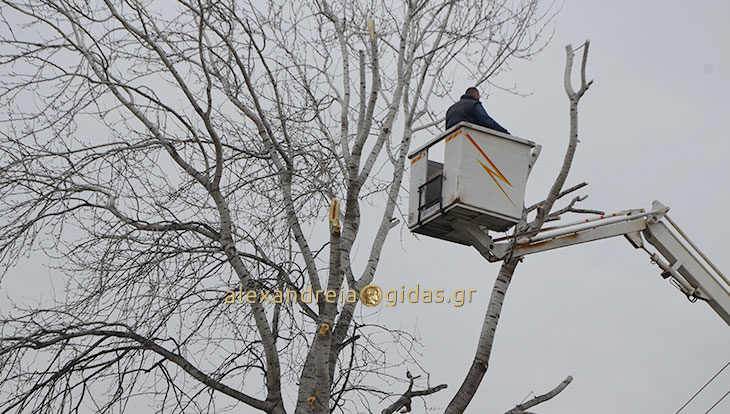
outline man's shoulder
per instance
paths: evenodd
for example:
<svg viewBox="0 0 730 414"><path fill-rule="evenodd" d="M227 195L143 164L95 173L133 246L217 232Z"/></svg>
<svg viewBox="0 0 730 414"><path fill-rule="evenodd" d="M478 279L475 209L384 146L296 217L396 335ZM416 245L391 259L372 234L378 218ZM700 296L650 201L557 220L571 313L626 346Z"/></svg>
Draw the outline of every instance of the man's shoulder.
<svg viewBox="0 0 730 414"><path fill-rule="evenodd" d="M456 107L473 106L480 103L480 101L469 95L463 95L460 100L451 105L451 107Z"/></svg>
<svg viewBox="0 0 730 414"><path fill-rule="evenodd" d="M482 102L478 100L476 100L471 107L471 110L480 113L486 112L486 111L482 104Z"/></svg>

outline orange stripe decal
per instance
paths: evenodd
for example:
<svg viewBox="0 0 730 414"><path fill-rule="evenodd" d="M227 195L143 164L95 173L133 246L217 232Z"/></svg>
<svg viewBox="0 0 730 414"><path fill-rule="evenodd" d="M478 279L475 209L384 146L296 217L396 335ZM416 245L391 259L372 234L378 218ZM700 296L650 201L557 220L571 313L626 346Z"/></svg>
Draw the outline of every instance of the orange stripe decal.
<svg viewBox="0 0 730 414"><path fill-rule="evenodd" d="M496 180L498 179L503 182L512 187L512 185L509 181L501 172L496 166L472 138L469 134L465 132L465 135L474 146L489 164L493 168L490 168L480 161L478 161L481 166L485 170L495 183L500 189L510 202L513 206L515 204L507 194L501 184Z"/></svg>
<svg viewBox="0 0 730 414"><path fill-rule="evenodd" d="M416 162L424 157L425 157L426 153L425 151L421 153L418 156L411 160L411 165L412 165Z"/></svg>
<svg viewBox="0 0 730 414"><path fill-rule="evenodd" d="M446 138L445 142L449 142L449 141L457 136L462 133L462 129L459 129L458 131L447 138Z"/></svg>

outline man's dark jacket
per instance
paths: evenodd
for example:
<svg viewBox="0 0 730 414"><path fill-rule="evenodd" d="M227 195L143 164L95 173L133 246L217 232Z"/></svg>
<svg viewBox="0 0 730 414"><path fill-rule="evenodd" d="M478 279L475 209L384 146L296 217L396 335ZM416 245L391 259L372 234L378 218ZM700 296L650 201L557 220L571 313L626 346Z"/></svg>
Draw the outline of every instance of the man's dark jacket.
<svg viewBox="0 0 730 414"><path fill-rule="evenodd" d="M446 130L462 121L468 122L505 133L509 134L509 132L490 117L478 99L469 94L464 94L459 101L450 107L446 114Z"/></svg>

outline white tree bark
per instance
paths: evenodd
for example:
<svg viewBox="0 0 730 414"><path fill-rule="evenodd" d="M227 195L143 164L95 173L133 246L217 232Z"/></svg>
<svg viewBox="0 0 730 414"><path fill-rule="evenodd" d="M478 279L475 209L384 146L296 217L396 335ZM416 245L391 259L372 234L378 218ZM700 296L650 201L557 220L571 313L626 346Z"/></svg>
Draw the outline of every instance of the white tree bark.
<svg viewBox="0 0 730 414"><path fill-rule="evenodd" d="M550 391L544 394L536 396L528 401L517 405L512 409L506 412L505 414L525 414L527 410L535 406L551 399L558 395L561 392L571 383L573 379L572 376L568 376L560 384Z"/></svg>
<svg viewBox="0 0 730 414"><path fill-rule="evenodd" d="M499 319L501 315L503 302L519 260L510 256L503 263L496 278L477 345L477 349L472 363L461 386L447 407L445 413L450 414L463 413L473 398L489 366L489 361ZM566 67L564 75L564 86L570 102L570 128L568 145L561 168L546 198L537 208L537 214L534 220L527 224L523 223L518 224L514 231L519 234L528 234L540 229L549 217L555 201L570 190L564 193L562 189L571 167L578 141L578 102L593 82L586 82L585 68L586 70L589 41L583 44L583 57L581 67L581 87L578 92L574 91L571 85L571 79L574 51L571 45L566 45ZM527 217L528 209L524 209L523 217Z"/></svg>
<svg viewBox="0 0 730 414"><path fill-rule="evenodd" d="M409 145L419 131L430 132L442 121L443 108L431 106L434 99L454 95L448 77L455 68L470 68L476 84L492 81L510 59L528 58L543 47L540 35L552 16L538 8L538 0L520 0L512 6L501 2L409 1L397 6L333 0L300 3L179 0L160 9L153 3L99 1L2 0L2 35L0 98L8 128L0 147L0 234L0 263L4 270L41 243L63 271L70 295L42 309L16 308L13 315L0 315L0 411L16 408L44 411L90 402L88 390L109 389L106 410L149 394L160 411L215 410L219 392L239 402L242 409L284 414L286 395L297 395L295 412L363 411L363 394L395 411L446 387L410 383L407 391L372 388L370 379L393 369L362 359L363 351L389 352L368 342L355 303L273 303L265 299L231 304L227 292L266 292L286 288L294 291L355 289L375 282L384 244L398 221L398 207ZM331 196L344 201L341 233L331 229L328 240L316 240ZM361 236L360 202L383 199L372 240ZM510 279L503 277L490 312L497 313ZM351 258L356 248L368 255L365 264L354 267Z"/></svg>

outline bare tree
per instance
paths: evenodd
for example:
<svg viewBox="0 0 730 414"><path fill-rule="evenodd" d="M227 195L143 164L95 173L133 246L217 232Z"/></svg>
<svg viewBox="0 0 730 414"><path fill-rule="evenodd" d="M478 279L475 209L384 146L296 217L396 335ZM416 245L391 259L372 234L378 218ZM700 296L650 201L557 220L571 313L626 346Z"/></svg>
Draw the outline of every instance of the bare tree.
<svg viewBox="0 0 730 414"><path fill-rule="evenodd" d="M511 245L513 249L519 238L537 233L548 219L557 217L566 212L592 213L591 211L574 208L575 203L585 197L574 198L566 207L553 212L553 206L557 200L584 186L582 185L575 186L563 191L563 187L571 167L578 141L578 103L593 81L586 81L586 68L589 46L589 41L585 41L581 47L583 51L580 72L581 86L577 93L572 86L571 77L573 66L574 50L571 45L566 45L566 63L564 77L565 90L570 102L570 125L569 140L562 166L545 200L529 208L523 209L523 220L515 226ZM493 288L481 331L474 360L461 386L447 408L445 413L462 413L466 408L473 397L487 370L492 347L504 299L518 263L521 259L510 254L503 262ZM558 387L551 398L564 389L573 378L569 376L562 387ZM527 217L532 210L536 210L536 216L528 222ZM597 215L604 213L596 210Z"/></svg>
<svg viewBox="0 0 730 414"><path fill-rule="evenodd" d="M4 411L121 411L138 399L162 412L217 412L247 407L270 413L360 411L392 396L387 412L410 408L411 400L446 388L409 374L406 393L384 387L408 361L392 359L392 346L409 350L416 337L369 323L355 302L304 301L305 292L359 290L373 282L387 235L398 225L398 205L406 157L413 135L439 126L444 96L452 94L453 73L468 73L476 85L491 84L510 60L528 58L543 48L554 9L535 0L406 1L394 7L385 2L312 1L303 2L176 1L2 1L2 145L0 149L0 259L5 273L32 251L50 256L64 288L51 302L17 305L0 319L0 409ZM464 412L485 373L503 297L518 261L507 257L495 284L474 363L446 412ZM586 43L580 92L572 92L566 68L566 87L571 99L571 140L562 170L544 203L525 210L525 220L515 229L515 238L540 228L546 220L574 206L551 213L554 201L572 191L562 189L577 142L577 102L590 84L585 82ZM361 203L378 203L380 216L373 239L361 237ZM227 303L227 292L239 287L241 292L260 292L255 299ZM271 300L274 291L295 291L294 302ZM355 247L368 253L362 265L353 264ZM528 223L527 215L535 209L538 216Z"/></svg>

